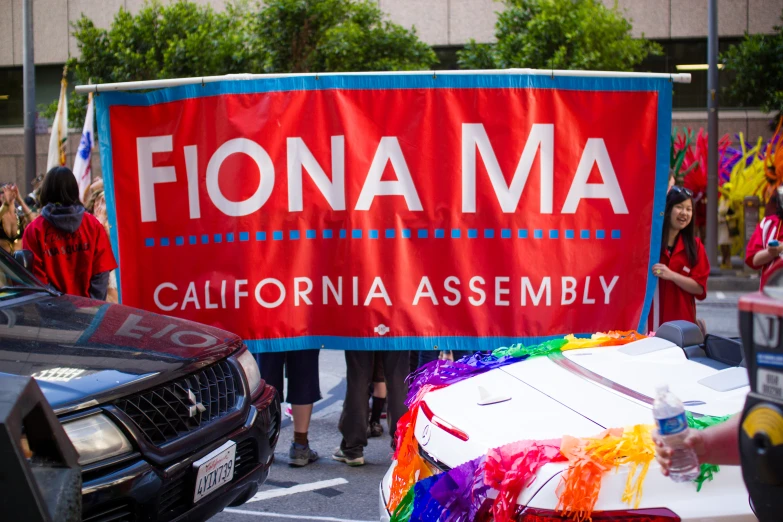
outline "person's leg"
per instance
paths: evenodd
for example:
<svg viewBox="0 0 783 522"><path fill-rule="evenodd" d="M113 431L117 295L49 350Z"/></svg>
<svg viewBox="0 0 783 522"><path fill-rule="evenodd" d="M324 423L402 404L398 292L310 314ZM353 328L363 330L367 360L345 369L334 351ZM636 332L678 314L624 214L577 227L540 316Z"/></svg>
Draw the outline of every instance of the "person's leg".
<svg viewBox="0 0 783 522"><path fill-rule="evenodd" d="M383 409L385 405L387 393L383 368L383 363L381 354L375 352L374 357L373 388L371 409L368 430L368 437L380 437L383 433L383 428L380 422Z"/></svg>
<svg viewBox="0 0 783 522"><path fill-rule="evenodd" d="M268 384L274 387L277 392L281 402L285 402L286 398L283 392L284 382L284 371L285 353L279 352L272 352L268 353L264 353L254 354L259 367L261 378Z"/></svg>
<svg viewBox="0 0 783 522"><path fill-rule="evenodd" d="M418 364L417 369L421 367L430 362L434 361L438 359L441 351L435 350L421 350L418 355Z"/></svg>
<svg viewBox="0 0 783 522"><path fill-rule="evenodd" d="M294 440L289 451L290 464L299 467L306 465L318 459L318 454L309 447L308 432L314 403L321 399L319 376L319 358L320 350L302 350L287 353L287 367L289 380L288 389L288 399L292 406L294 429Z"/></svg>
<svg viewBox="0 0 783 522"><path fill-rule="evenodd" d="M392 444L394 440L397 424L399 420L407 410L405 403L408 391L408 386L406 382L406 378L408 374L408 352L404 351L385 351L383 355L384 370L387 387L387 400L389 431L392 437Z"/></svg>
<svg viewBox="0 0 783 522"><path fill-rule="evenodd" d="M358 350L345 350L347 390L338 427L343 437L338 451L333 455L333 459L352 465L364 465L363 449L367 445L368 403L367 391L372 379L373 367L373 352Z"/></svg>

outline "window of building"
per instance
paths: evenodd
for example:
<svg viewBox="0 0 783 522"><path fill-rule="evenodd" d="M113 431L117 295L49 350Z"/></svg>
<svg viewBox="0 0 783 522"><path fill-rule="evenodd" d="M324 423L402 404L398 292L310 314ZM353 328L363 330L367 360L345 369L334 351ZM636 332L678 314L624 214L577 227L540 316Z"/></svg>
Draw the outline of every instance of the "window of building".
<svg viewBox="0 0 783 522"><path fill-rule="evenodd" d="M0 69L0 127L21 127L24 123L23 88L23 67L6 67ZM62 77L63 65L39 65L35 67L36 106L39 111L45 106L58 99L60 90L60 81ZM72 78L69 78L69 91L68 96L74 95Z"/></svg>
<svg viewBox="0 0 783 522"><path fill-rule="evenodd" d="M697 39L661 40L657 41L663 48L663 54L659 56L650 56L636 67L637 71L661 73L678 73L677 65L707 64L707 39L702 37ZM705 109L707 104L708 70L692 70L682 72L689 72L693 78L690 84L674 84L673 108L678 109ZM737 103L729 97L725 91L727 86L733 81L734 75L731 71L719 70L719 83L721 87L721 95L719 99L719 105L726 108L737 107ZM743 38L720 38L719 43L719 54L724 53L731 47L741 42Z"/></svg>

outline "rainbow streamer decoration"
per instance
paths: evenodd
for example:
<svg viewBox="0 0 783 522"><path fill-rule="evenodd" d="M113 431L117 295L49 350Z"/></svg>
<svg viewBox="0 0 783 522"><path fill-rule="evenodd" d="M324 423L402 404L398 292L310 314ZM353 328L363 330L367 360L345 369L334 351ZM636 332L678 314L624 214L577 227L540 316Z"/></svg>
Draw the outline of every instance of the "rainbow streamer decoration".
<svg viewBox="0 0 783 522"><path fill-rule="evenodd" d="M590 521L597 500L604 475L622 466L631 467L621 500L637 509L642 498L644 480L654 456L651 424L612 429L588 438L564 437L552 440L524 440L489 450L485 455L442 473L428 465L419 454L414 432L419 405L428 393L490 370L533 357L544 356L574 349L620 346L646 337L638 332L615 332L593 334L590 338L578 338L572 335L528 347L521 345L499 348L488 355L478 353L455 362L437 361L427 364L409 377L410 388L406 403L410 409L398 423L395 457L397 464L393 473L388 507L394 522L420 521L467 522L489 514L497 522L506 522L514 519L519 495L532 483L541 467L552 462L569 463L557 489L559 502L556 509L564 515L578 522ZM724 421L729 417L696 417L688 413L688 425L699 430ZM717 466L704 464L696 481L697 491L719 471ZM490 502L489 493L492 489L498 493Z"/></svg>

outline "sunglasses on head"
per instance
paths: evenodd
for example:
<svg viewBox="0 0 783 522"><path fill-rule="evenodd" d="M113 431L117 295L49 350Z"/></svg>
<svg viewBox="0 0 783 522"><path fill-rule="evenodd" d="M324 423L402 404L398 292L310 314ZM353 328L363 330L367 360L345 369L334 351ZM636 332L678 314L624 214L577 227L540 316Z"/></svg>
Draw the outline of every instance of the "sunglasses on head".
<svg viewBox="0 0 783 522"><path fill-rule="evenodd" d="M693 192L691 190L684 187L678 186L674 185L676 186L672 186L671 190L685 195L690 198L694 197L693 196Z"/></svg>

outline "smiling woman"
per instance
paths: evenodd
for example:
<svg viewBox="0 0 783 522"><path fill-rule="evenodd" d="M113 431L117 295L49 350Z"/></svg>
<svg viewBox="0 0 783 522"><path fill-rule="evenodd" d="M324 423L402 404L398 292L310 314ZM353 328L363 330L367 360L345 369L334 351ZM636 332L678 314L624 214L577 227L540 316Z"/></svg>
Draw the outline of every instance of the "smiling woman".
<svg viewBox="0 0 783 522"><path fill-rule="evenodd" d="M706 297L707 283L710 267L704 248L699 238L695 237L693 218L693 195L690 190L674 185L667 195L662 237L660 262L652 266L653 274L659 279L648 324L649 331L655 331L662 323L678 320L685 320L696 323L696 299L702 300Z"/></svg>

